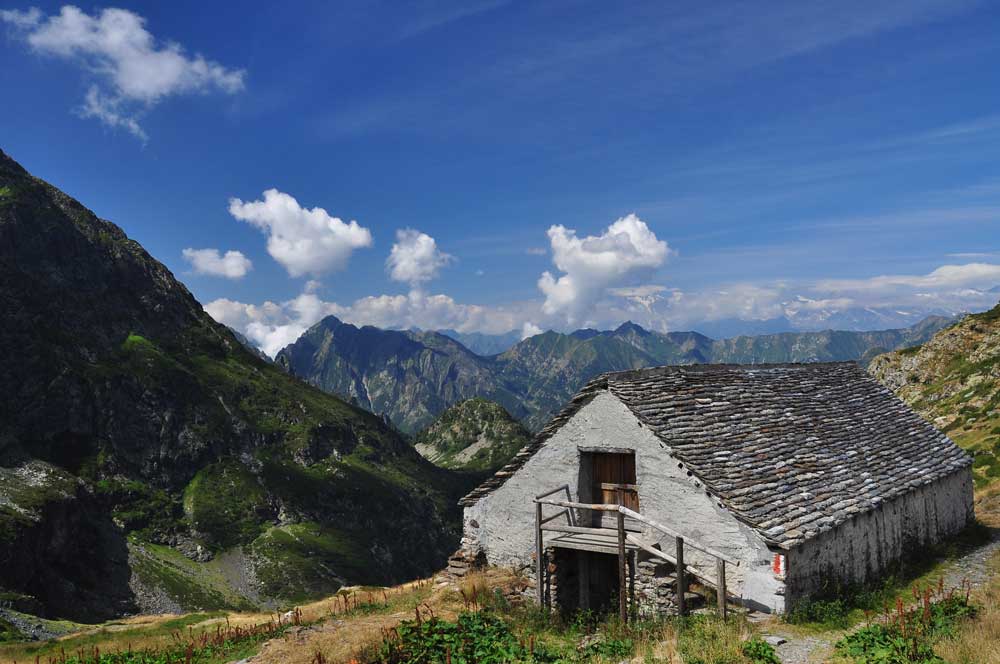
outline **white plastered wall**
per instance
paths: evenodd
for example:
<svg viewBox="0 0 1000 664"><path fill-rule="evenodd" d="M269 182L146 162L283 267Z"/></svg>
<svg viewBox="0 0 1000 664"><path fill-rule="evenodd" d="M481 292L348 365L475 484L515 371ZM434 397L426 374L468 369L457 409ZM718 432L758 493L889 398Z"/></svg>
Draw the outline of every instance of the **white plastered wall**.
<svg viewBox="0 0 1000 664"><path fill-rule="evenodd" d="M775 611L784 610L784 583L771 572L772 554L753 530L739 522L704 491L703 487L671 456L666 444L641 424L623 403L608 392L601 392L585 405L512 476L500 487L464 510L464 537L479 544L490 564L518 568L530 568L535 545L535 509L533 497L563 484L570 486L574 502L579 496L581 449L630 449L635 451L640 513L681 533L691 542L700 542L723 552L742 563L737 567L727 566L727 583L731 593L757 609ZM688 547L685 561L705 570L714 578L715 561ZM642 535L647 541L659 542L663 550L673 552L675 540L648 528ZM547 508L546 515L557 509Z"/></svg>

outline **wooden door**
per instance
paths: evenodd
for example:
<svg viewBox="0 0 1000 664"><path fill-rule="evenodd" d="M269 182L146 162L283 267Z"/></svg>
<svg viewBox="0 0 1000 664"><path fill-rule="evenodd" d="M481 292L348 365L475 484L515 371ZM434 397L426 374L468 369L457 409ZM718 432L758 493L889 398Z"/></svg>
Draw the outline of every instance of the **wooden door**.
<svg viewBox="0 0 1000 664"><path fill-rule="evenodd" d="M635 455L630 453L593 453L593 494L596 502L604 504L619 504L638 512L639 508L636 474Z"/></svg>

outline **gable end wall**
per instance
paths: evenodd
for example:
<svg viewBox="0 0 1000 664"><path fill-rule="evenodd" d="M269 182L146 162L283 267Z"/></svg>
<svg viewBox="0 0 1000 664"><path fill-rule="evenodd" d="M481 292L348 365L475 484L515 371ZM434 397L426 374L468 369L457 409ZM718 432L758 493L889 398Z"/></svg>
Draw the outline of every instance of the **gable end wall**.
<svg viewBox="0 0 1000 664"><path fill-rule="evenodd" d="M771 570L772 554L758 535L720 506L670 454L666 445L637 419L619 399L605 391L598 394L565 424L505 483L464 510L465 547L482 550L490 564L533 572L532 557L535 546L535 517L533 497L563 484L570 485L573 501L579 500L581 449L632 449L636 451L636 468L641 513L697 540L721 550L741 561L740 567L728 567L727 578L731 593L742 597L756 608L779 612L784 609L783 583ZM685 559L692 564L699 565L714 577L714 561L689 548ZM651 542L660 542L662 550L673 551L674 541L656 531L646 530L642 537ZM546 516L558 510L554 507L545 507ZM582 502L589 502L585 490Z"/></svg>

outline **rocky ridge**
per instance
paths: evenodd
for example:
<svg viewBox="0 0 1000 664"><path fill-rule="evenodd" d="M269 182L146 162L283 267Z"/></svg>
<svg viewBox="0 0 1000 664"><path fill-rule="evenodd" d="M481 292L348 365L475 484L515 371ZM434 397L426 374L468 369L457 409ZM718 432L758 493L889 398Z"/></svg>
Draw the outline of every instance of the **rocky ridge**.
<svg viewBox="0 0 1000 664"><path fill-rule="evenodd" d="M989 311L967 316L957 323L940 331L922 345L878 356L869 365L869 372L926 418L975 455L974 469L977 484L984 485L1000 477L1000 304Z"/></svg>

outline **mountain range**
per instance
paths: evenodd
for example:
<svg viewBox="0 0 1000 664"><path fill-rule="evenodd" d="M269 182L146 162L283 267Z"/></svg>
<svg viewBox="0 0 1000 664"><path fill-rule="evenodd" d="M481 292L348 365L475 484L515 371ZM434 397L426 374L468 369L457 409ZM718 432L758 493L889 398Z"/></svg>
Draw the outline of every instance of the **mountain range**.
<svg viewBox="0 0 1000 664"><path fill-rule="evenodd" d="M126 233L0 153L0 348L5 358L0 378L0 594L6 604L43 616L95 621L130 613L268 606L328 594L346 583L384 583L415 578L440 568L458 541L460 517L454 501L467 487L462 479L429 463L379 417L305 384L246 349L228 329L212 320L191 293Z"/></svg>
<svg viewBox="0 0 1000 664"><path fill-rule="evenodd" d="M493 355L478 355L454 339L439 332L395 331L366 326L360 328L330 316L315 324L295 342L279 352L275 362L293 374L326 391L337 394L389 419L401 431L412 434L423 428L450 405L476 396L497 402L532 430L538 430L586 381L599 373L667 364L682 364L712 362L741 363L844 361L864 362L880 353L919 344L953 321L947 317L931 316L908 328L868 332L837 331L791 332L715 340L696 332L652 332L630 322L608 331L583 329L567 334L550 331L521 340L506 351Z"/></svg>

